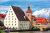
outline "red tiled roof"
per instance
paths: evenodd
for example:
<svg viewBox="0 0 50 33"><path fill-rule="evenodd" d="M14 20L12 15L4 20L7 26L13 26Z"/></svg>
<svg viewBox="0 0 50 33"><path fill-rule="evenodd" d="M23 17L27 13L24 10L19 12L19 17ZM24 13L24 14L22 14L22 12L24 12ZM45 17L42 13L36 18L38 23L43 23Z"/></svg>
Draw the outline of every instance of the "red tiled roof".
<svg viewBox="0 0 50 33"><path fill-rule="evenodd" d="M36 18L34 17L36 16L32 15L33 18Z"/></svg>
<svg viewBox="0 0 50 33"><path fill-rule="evenodd" d="M45 18L43 17L35 17L38 18Z"/></svg>
<svg viewBox="0 0 50 33"><path fill-rule="evenodd" d="M7 26L3 26L1 27L5 27Z"/></svg>
<svg viewBox="0 0 50 33"><path fill-rule="evenodd" d="M47 22L45 18L43 17L37 17L35 18L37 22L37 23L46 24L47 26Z"/></svg>
<svg viewBox="0 0 50 33"><path fill-rule="evenodd" d="M31 13L31 10L27 10L26 13Z"/></svg>
<svg viewBox="0 0 50 33"><path fill-rule="evenodd" d="M29 7L28 5L28 11L27 9L26 13L31 13L30 5Z"/></svg>
<svg viewBox="0 0 50 33"><path fill-rule="evenodd" d="M3 18L4 19L6 15L7 14L0 14L0 18Z"/></svg>

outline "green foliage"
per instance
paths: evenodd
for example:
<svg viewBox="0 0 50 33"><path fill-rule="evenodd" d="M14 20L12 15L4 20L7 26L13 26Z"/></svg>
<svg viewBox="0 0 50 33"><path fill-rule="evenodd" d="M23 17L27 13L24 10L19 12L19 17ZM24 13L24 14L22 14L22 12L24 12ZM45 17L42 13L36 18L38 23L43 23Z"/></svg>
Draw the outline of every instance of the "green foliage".
<svg viewBox="0 0 50 33"><path fill-rule="evenodd" d="M0 29L0 33L3 33L2 29L1 31Z"/></svg>
<svg viewBox="0 0 50 33"><path fill-rule="evenodd" d="M0 26L4 26L4 25L2 21L0 21Z"/></svg>

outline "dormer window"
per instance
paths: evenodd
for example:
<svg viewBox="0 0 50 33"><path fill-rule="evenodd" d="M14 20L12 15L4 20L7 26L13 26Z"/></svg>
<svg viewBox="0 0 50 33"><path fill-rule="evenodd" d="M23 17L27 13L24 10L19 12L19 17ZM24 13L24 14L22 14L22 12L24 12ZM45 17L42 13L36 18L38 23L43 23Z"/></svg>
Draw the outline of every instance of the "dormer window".
<svg viewBox="0 0 50 33"><path fill-rule="evenodd" d="M28 15L29 17L29 14Z"/></svg>

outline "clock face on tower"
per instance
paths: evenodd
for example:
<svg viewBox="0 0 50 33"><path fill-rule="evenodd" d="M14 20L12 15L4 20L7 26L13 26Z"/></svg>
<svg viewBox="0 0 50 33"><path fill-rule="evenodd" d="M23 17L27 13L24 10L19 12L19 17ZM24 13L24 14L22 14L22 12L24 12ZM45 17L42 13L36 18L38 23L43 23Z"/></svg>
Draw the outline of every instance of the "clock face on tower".
<svg viewBox="0 0 50 33"><path fill-rule="evenodd" d="M29 14L28 15L29 17Z"/></svg>

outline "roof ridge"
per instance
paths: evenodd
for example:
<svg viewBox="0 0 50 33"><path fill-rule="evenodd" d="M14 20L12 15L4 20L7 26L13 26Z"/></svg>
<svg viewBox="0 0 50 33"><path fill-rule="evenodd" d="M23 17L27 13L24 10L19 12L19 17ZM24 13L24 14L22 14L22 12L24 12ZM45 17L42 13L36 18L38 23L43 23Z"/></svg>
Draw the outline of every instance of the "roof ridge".
<svg viewBox="0 0 50 33"><path fill-rule="evenodd" d="M10 5L13 7L17 7L18 6L14 6Z"/></svg>

